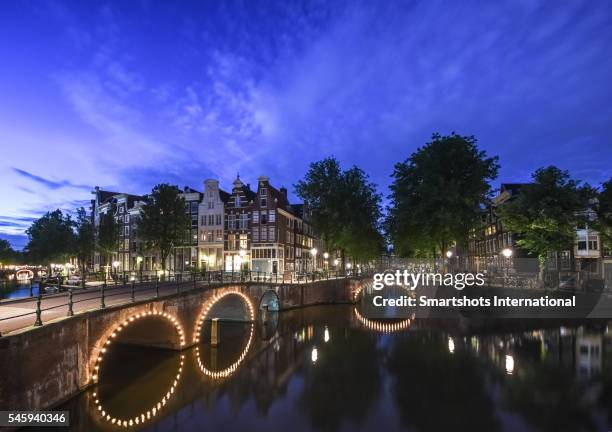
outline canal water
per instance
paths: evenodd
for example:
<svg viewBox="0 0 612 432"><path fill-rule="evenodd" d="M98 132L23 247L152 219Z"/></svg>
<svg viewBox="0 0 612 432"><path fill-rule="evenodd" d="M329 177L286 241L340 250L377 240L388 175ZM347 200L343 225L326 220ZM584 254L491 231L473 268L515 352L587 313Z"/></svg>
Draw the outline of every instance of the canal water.
<svg viewBox="0 0 612 432"><path fill-rule="evenodd" d="M31 293L33 296L37 296L39 291L39 286L38 282L32 282L32 292L30 292L30 282L0 281L0 300L7 299L14 299L18 298L29 297Z"/></svg>
<svg viewBox="0 0 612 432"><path fill-rule="evenodd" d="M97 385L58 408L69 410L72 430L83 431L131 429L153 431L550 431L612 431L612 339L605 322L575 323L498 321L493 324L430 320L383 323L364 318L352 305L315 307L273 314L268 325L221 322L220 345L214 350L207 344L209 328L205 326L200 346L181 352L113 344L106 355Z"/></svg>

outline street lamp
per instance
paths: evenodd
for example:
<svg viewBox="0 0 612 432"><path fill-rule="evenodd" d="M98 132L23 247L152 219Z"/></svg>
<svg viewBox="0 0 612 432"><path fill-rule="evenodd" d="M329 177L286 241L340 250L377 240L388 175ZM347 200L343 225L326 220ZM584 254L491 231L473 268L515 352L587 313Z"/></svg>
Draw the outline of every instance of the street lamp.
<svg viewBox="0 0 612 432"><path fill-rule="evenodd" d="M329 253L327 252L326 251L323 255L324 259L326 259L326 261L329 257Z"/></svg>
<svg viewBox="0 0 612 432"><path fill-rule="evenodd" d="M339 260L338 259L334 259L333 263L335 267L336 266L339 264Z"/></svg>
<svg viewBox="0 0 612 432"><path fill-rule="evenodd" d="M114 267L114 271L115 279L117 275L117 270L120 264L120 262L118 261L113 261L112 264L113 269ZM116 284L116 279L115 281Z"/></svg>
<svg viewBox="0 0 612 432"><path fill-rule="evenodd" d="M508 276L510 260L513 254L513 250L509 248L504 248L501 252L502 254L506 259L504 263L504 272L505 270L504 284L505 286L506 280Z"/></svg>
<svg viewBox="0 0 612 432"><path fill-rule="evenodd" d="M136 261L138 269L140 275L140 279L142 282L142 267L143 257L141 256L137 256L136 259Z"/></svg>
<svg viewBox="0 0 612 432"><path fill-rule="evenodd" d="M316 268L316 256L318 252L318 251L316 248L312 248L310 251L310 253L313 258L313 273L315 272Z"/></svg>
<svg viewBox="0 0 612 432"><path fill-rule="evenodd" d="M448 250L446 253L446 257L450 259L452 257L453 253L452 251Z"/></svg>
<svg viewBox="0 0 612 432"><path fill-rule="evenodd" d="M246 251L244 249L240 249L239 252L239 258L240 256L239 263L239 270L242 270L242 266L243 260L246 255Z"/></svg>

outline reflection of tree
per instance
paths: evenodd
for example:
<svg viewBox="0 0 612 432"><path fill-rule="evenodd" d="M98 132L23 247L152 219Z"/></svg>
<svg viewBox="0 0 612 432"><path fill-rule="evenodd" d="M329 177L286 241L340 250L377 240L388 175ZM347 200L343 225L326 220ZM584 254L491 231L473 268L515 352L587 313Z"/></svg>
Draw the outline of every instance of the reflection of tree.
<svg viewBox="0 0 612 432"><path fill-rule="evenodd" d="M413 426L420 431L464 430L469 431L492 431L500 429L494 414L494 404L486 393L482 365L467 353L460 351L450 354L447 350L445 340L438 335L434 337L434 341L422 335L412 335L411 337L398 343L391 355L389 369L396 379L395 388L395 397L402 419L407 426Z"/></svg>
<svg viewBox="0 0 612 432"><path fill-rule="evenodd" d="M348 333L345 338L334 339L328 344L318 347L319 353L317 362L308 369L305 379L304 390L300 399L300 405L310 417L313 428L317 430L338 430L343 420L351 420L356 423L360 423L366 418L369 408L379 395L381 386L381 379L375 343L374 339L364 332Z"/></svg>
<svg viewBox="0 0 612 432"><path fill-rule="evenodd" d="M524 370L509 379L504 385L503 399L506 406L510 409L518 413L540 430L545 431L576 430L595 430L595 426L589 414L589 407L582 396L584 392L583 388L566 369L549 363L542 363Z"/></svg>

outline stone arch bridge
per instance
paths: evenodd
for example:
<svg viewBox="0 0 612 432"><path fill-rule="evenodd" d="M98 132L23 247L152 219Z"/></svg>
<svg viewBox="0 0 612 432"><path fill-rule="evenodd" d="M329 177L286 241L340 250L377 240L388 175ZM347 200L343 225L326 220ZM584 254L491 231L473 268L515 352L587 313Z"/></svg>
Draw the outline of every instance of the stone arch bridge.
<svg viewBox="0 0 612 432"><path fill-rule="evenodd" d="M234 320L257 321L264 305L281 311L310 305L354 302L367 279L332 279L302 284L234 283L207 289L197 289L150 299L90 311L25 331L0 338L0 389L0 405L5 409L33 410L51 407L73 396L87 386L95 383L108 346L115 341L180 350L196 344L199 340L202 325L205 320L215 317L222 318L229 312ZM241 307L221 307L222 301L233 297Z"/></svg>

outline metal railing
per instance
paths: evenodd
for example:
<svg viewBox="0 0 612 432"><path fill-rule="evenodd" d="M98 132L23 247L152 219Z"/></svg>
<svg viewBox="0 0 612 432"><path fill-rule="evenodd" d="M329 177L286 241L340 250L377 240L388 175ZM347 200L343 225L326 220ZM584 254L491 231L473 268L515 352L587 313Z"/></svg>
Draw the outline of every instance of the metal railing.
<svg viewBox="0 0 612 432"><path fill-rule="evenodd" d="M43 325L42 313L63 308L67 309L66 316L72 316L76 313L98 309L105 309L109 300L123 296L125 301L116 302L112 306L132 303L136 301L151 300L164 296L173 295L183 292L201 289L210 289L233 283L265 283L287 285L309 283L317 281L355 277L366 277L370 274L366 272L327 272L282 274L251 271L228 272L222 271L199 273L187 273L164 276L135 278L126 276L102 283L101 285L85 287L59 284L53 286L56 291L44 294L41 284L37 296L33 296L30 288L30 296L6 301L0 305L0 313L5 305L22 301L35 301L35 310L8 316L0 316L0 323L29 316L34 318L34 327ZM86 302L97 304L97 306L81 309L75 312L75 307ZM45 307L43 300L47 303L55 300L59 303ZM145 292L151 295L136 296ZM30 325L24 325L20 329Z"/></svg>

